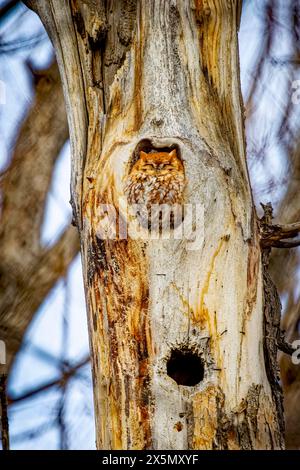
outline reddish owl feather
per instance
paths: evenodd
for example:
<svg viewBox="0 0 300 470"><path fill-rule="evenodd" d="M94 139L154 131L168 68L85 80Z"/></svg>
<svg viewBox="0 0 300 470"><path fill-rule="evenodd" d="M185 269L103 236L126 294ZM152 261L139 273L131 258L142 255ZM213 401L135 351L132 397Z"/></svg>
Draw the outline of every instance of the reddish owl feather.
<svg viewBox="0 0 300 470"><path fill-rule="evenodd" d="M150 228L161 226L164 228L169 226L173 227L182 222L182 212L183 192L185 184L185 177L183 163L178 157L175 149L170 152L147 153L140 151L140 157L133 166L125 183L124 191L130 205L137 204L142 205L137 210L136 214L142 226ZM163 217L161 212L163 208Z"/></svg>

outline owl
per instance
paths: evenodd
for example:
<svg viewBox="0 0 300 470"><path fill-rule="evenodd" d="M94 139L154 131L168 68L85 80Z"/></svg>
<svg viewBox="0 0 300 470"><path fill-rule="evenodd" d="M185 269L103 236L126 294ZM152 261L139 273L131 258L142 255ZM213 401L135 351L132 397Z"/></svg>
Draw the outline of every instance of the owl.
<svg viewBox="0 0 300 470"><path fill-rule="evenodd" d="M159 228L160 231L166 228L174 228L182 222L183 213L182 209L183 197L183 193L186 182L184 169L182 161L177 155L176 149L169 152L153 152L147 153L143 151L140 152L140 157L133 166L125 182L124 191L128 201L129 205L135 205L135 215L142 226L152 230Z"/></svg>

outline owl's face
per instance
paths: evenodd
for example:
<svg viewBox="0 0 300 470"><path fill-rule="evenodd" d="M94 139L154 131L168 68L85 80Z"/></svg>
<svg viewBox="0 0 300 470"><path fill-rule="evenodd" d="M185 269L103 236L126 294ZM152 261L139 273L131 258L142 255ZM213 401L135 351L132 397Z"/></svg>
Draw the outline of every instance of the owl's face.
<svg viewBox="0 0 300 470"><path fill-rule="evenodd" d="M139 160L135 163L130 173L141 172L148 175L157 177L162 176L169 175L173 173L184 173L183 165L181 161L177 156L176 150L175 149L170 152L144 153L146 152L141 151Z"/></svg>
<svg viewBox="0 0 300 470"><path fill-rule="evenodd" d="M124 192L130 205L137 204L139 208L136 215L141 225L146 228L155 227L162 223L164 227L169 225L171 216L171 228L176 226L183 221L181 208L177 206L183 204L183 192L186 183L183 164L178 156L175 149L170 152L160 152L150 153L140 152L140 157L133 166L129 174L126 178L124 186ZM170 213L164 215L162 220L157 205L168 205L170 209Z"/></svg>

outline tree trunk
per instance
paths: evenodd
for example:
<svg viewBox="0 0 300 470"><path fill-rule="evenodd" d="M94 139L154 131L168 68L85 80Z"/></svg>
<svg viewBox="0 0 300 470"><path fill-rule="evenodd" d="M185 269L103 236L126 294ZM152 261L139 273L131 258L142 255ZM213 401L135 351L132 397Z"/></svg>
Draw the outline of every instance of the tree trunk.
<svg viewBox="0 0 300 470"><path fill-rule="evenodd" d="M274 369L274 342L264 340L264 331L269 331L277 299L263 269L259 239L259 227L253 204L246 166L242 103L240 89L237 35L241 5L240 1L168 0L92 1L41 0L28 2L40 15L54 43L63 80L72 144L72 189L74 214L80 233L93 367L97 446L106 449L234 449L283 448L281 401ZM140 150L175 148L182 158L188 183L185 192L185 203L196 208L197 215L181 224L188 229L180 239L149 239L144 229L142 239L135 238L136 219L127 215L123 182ZM109 226L116 216L118 230L128 223L128 237L118 231L115 239L99 236L99 228L105 219Z"/></svg>

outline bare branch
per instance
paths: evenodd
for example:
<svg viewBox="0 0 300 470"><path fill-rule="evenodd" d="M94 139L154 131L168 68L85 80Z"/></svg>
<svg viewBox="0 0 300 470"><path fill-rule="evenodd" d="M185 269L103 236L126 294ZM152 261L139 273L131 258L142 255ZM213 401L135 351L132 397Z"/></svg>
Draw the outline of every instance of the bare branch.
<svg viewBox="0 0 300 470"><path fill-rule="evenodd" d="M44 206L51 181L55 161L68 136L68 128L63 96L57 65L53 64L49 69L44 71L43 76L36 85L36 95L35 102L22 126L16 145L12 163L2 179L3 205L1 222L0 241L3 254L1 260L2 270L13 270L16 275L20 274L32 263L32 259L40 250L40 229L44 213Z"/></svg>
<svg viewBox="0 0 300 470"><path fill-rule="evenodd" d="M296 240L298 241L279 241L274 241L271 246L273 247L280 248L295 248L299 246L300 246L300 240Z"/></svg>
<svg viewBox="0 0 300 470"><path fill-rule="evenodd" d="M263 223L261 226L262 227L261 234L261 246L265 247L290 248L299 246L300 240L283 242L282 240L286 239L293 238L299 235L300 231L300 222L297 222L289 224L281 225L275 224L277 225Z"/></svg>
<svg viewBox="0 0 300 470"><path fill-rule="evenodd" d="M17 5L21 3L20 0L10 0L0 8L0 20L2 20L7 14L12 12L12 11Z"/></svg>
<svg viewBox="0 0 300 470"><path fill-rule="evenodd" d="M75 376L79 369L88 364L90 360L90 356L87 356L75 365L69 368L58 378L48 382L42 385L40 385L30 390L29 390L18 396L9 396L8 401L9 405L11 405L35 396L52 388L57 386L61 387L71 378Z"/></svg>
<svg viewBox="0 0 300 470"><path fill-rule="evenodd" d="M284 335L285 337L284 332L281 332L281 335L277 341L277 345L279 350L290 356L296 351L296 348L286 341Z"/></svg>
<svg viewBox="0 0 300 470"><path fill-rule="evenodd" d="M57 65L53 64L48 70L38 72L38 80L35 76L36 99L21 128L11 165L4 174L1 181L3 200L0 235L1 256L0 265L0 288L3 293L0 303L0 336L7 344L7 369L9 368L22 340L27 327L37 309L60 277L67 271L69 264L77 254L79 247L77 231L71 227L66 229L56 244L48 250L40 246L41 225L43 220L45 203L51 182L55 162L60 151L68 136L68 128L61 85Z"/></svg>
<svg viewBox="0 0 300 470"><path fill-rule="evenodd" d="M66 273L70 263L74 258L78 252L79 246L78 234L75 228L70 226L64 232L57 243L48 250L44 251L37 259L31 270L23 272L23 287L15 292L16 298L11 300L11 291L7 288L1 303L0 316L1 320L0 333L1 338L7 343L7 367L10 366L14 356L20 347L24 334L36 311L60 277Z"/></svg>

